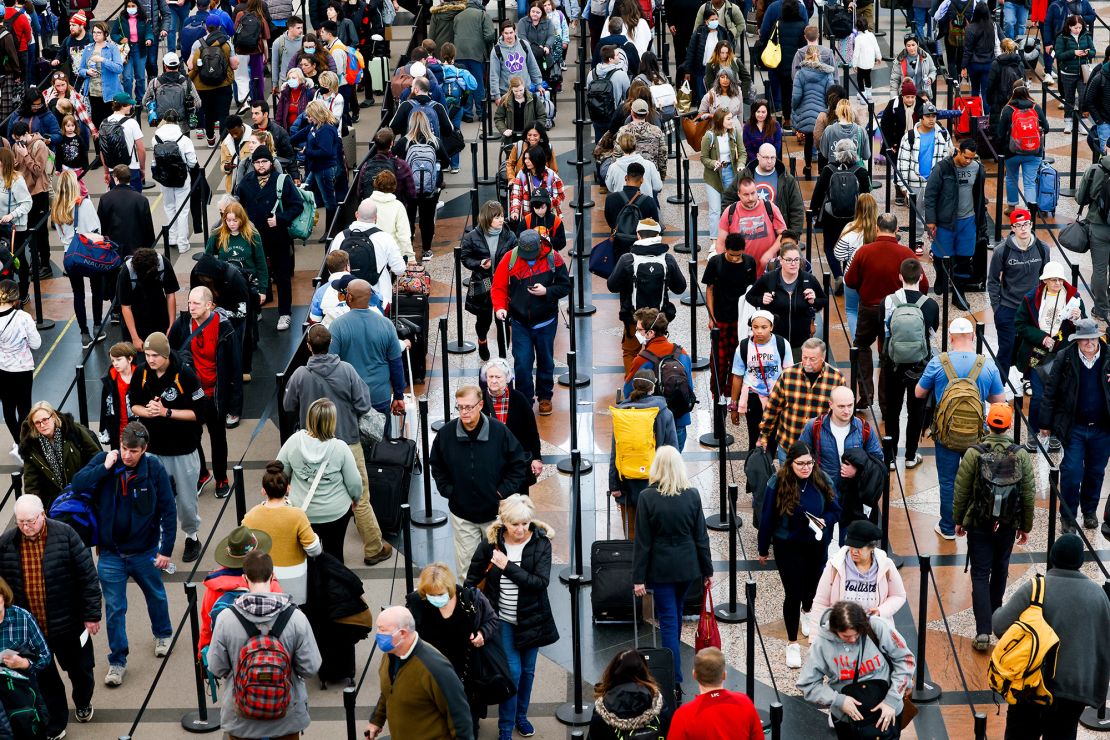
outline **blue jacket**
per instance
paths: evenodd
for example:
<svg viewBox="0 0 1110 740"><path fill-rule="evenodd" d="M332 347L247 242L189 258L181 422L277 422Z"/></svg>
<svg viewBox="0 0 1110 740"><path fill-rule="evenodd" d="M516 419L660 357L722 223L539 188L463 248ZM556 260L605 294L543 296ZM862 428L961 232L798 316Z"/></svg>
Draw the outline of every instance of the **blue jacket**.
<svg viewBox="0 0 1110 740"><path fill-rule="evenodd" d="M839 490L841 461L836 442L831 429L830 414L826 413L816 418L821 420L820 439L817 445L818 462L822 471L829 477L835 490ZM870 429L865 443L863 432L867 422L853 415L850 425L850 430L844 444L845 451L852 448L863 448L866 452L882 459L883 453L879 436L873 428ZM815 448L813 430L816 419L811 419L806 424L798 440L809 446L811 450Z"/></svg>
<svg viewBox="0 0 1110 740"><path fill-rule="evenodd" d="M7 137L13 138L11 131L15 124L21 121L27 123L30 132L39 134L49 141L49 145L52 150L61 141L62 137L58 119L48 108L44 108L38 115L23 116L18 110L12 114L7 131Z"/></svg>
<svg viewBox="0 0 1110 740"><path fill-rule="evenodd" d="M71 482L74 490L93 491L99 530L97 545L105 550L123 555L141 554L157 548L161 555L172 556L177 530L175 501L170 477L162 463L153 454L144 454L134 471L135 476L129 484L126 497L120 493L121 477L126 468L120 461L109 471L103 464L108 453L101 452L74 476ZM127 508L127 536L115 541L117 512L121 506Z"/></svg>
<svg viewBox="0 0 1110 740"><path fill-rule="evenodd" d="M341 143L337 127L330 124L325 124L321 126L305 126L295 134L291 134L291 142L295 144L305 142L304 155L306 172L320 172L339 165L339 156Z"/></svg>
<svg viewBox="0 0 1110 740"><path fill-rule="evenodd" d="M784 539L799 541L805 540L814 541L814 536L804 512L808 512L826 523L820 540L827 546L831 538L833 526L840 519L841 509L835 497L830 501L825 501L823 495L812 482L808 481L801 492L799 503L792 514L781 518L775 514L776 491L778 476L774 475L768 482L764 498L758 533L758 555L767 555L774 536L785 534ZM780 528L784 528L786 532L779 532Z"/></svg>
<svg viewBox="0 0 1110 740"><path fill-rule="evenodd" d="M1096 13L1088 0L1055 0L1048 5L1045 18L1043 37L1054 42L1063 29L1063 23L1067 16L1071 14L1081 15L1089 31L1094 27Z"/></svg>
<svg viewBox="0 0 1110 740"><path fill-rule="evenodd" d="M102 99L107 102L111 101L115 94L121 90L121 77L123 66L118 47L109 41L101 52L104 60L100 65L100 73L102 81ZM81 91L84 96L89 97L90 80L87 75L95 44L89 44L84 48L76 72L78 78L82 80Z"/></svg>
<svg viewBox="0 0 1110 740"><path fill-rule="evenodd" d="M834 81L834 69L826 64L804 62L796 74L791 94L793 111L792 120L795 130L812 133L815 127L819 114L827 108L825 97L828 88Z"/></svg>

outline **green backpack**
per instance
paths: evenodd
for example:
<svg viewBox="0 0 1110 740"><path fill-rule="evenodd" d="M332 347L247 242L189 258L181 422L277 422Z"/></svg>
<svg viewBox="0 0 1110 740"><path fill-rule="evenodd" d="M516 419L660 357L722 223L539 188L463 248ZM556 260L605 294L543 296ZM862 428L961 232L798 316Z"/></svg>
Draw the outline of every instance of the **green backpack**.
<svg viewBox="0 0 1110 740"><path fill-rule="evenodd" d="M295 188L302 199L303 206L302 211L289 226L289 234L295 239L308 239L312 234L319 219L315 197L313 193L303 188ZM276 191L277 199L271 213L276 213L281 206L281 196L287 176L283 173L277 176Z"/></svg>

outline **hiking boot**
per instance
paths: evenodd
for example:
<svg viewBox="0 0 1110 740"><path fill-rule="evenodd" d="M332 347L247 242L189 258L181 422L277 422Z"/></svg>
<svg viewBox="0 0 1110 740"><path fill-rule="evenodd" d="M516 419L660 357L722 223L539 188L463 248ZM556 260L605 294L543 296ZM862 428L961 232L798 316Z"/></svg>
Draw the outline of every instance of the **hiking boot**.
<svg viewBox="0 0 1110 740"><path fill-rule="evenodd" d="M186 537L184 551L182 558L182 562L194 562L200 557L201 546L198 538L190 537Z"/></svg>
<svg viewBox="0 0 1110 740"><path fill-rule="evenodd" d="M171 645L171 637L156 637L154 641L154 653L155 657L162 658L168 656Z"/></svg>
<svg viewBox="0 0 1110 740"><path fill-rule="evenodd" d="M369 557L364 557L364 564L368 566L372 566L382 562L390 558L394 551L392 547L389 543L383 543L383 547L376 555Z"/></svg>
<svg viewBox="0 0 1110 740"><path fill-rule="evenodd" d="M978 634L972 642L972 646L976 651L985 652L990 648L990 637L986 634Z"/></svg>
<svg viewBox="0 0 1110 740"><path fill-rule="evenodd" d="M1099 527L1098 518L1093 514L1084 514L1083 519L1083 525L1084 529L1095 529Z"/></svg>
<svg viewBox="0 0 1110 740"><path fill-rule="evenodd" d="M126 673L126 667L118 665L110 665L106 675L104 681L107 686L117 687L122 685L124 677Z"/></svg>

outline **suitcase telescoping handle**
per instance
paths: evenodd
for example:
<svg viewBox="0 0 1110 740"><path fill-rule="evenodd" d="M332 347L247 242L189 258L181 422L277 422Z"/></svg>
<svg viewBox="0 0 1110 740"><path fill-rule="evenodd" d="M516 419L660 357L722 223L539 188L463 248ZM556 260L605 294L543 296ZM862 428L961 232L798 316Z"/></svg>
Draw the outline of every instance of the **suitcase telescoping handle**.
<svg viewBox="0 0 1110 740"><path fill-rule="evenodd" d="M647 589L647 593L653 597L650 599L651 607L651 614L648 623L651 629L652 641L652 648L658 647L655 621L654 592L652 589ZM633 613L632 625L633 627L633 639L634 649L638 649L638 637L637 600L638 598L633 591L632 597Z"/></svg>

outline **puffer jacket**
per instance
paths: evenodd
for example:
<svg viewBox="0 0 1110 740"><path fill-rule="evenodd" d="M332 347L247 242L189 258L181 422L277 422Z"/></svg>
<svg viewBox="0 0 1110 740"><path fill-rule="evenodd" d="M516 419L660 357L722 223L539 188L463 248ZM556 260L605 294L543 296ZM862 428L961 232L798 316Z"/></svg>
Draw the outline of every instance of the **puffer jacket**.
<svg viewBox="0 0 1110 740"><path fill-rule="evenodd" d="M89 550L71 527L59 521L46 519L46 535L41 568L46 590L46 621L43 631L52 639L78 635L84 629L83 622L101 622L101 592L99 578ZM28 603L25 591L25 578L20 553L23 536L19 528L13 527L0 536L0 569L13 592L15 605L28 609Z"/></svg>
<svg viewBox="0 0 1110 740"><path fill-rule="evenodd" d="M1082 110L1090 113L1096 123L1110 123L1110 62L1105 62L1096 67L1096 72L1090 79L1086 87L1086 91L1083 97Z"/></svg>
<svg viewBox="0 0 1110 740"><path fill-rule="evenodd" d="M832 484L835 491L839 489L840 478L841 455L838 451L839 447L832 431L831 413L826 413L807 422L798 440L804 443L813 451L819 465ZM879 436L866 420L854 416L849 423L849 431L843 443L845 453L850 449L862 449L881 458L883 454ZM820 420L819 434L815 439L814 428Z"/></svg>
<svg viewBox="0 0 1110 740"><path fill-rule="evenodd" d="M211 612L219 599L225 594L231 592L245 592L249 589L241 568L232 568L224 566L219 566L204 577L204 589L201 606L199 611L200 621L200 636L198 642L198 660L206 646L210 644L214 625ZM276 577L271 576L270 587L272 593L283 593Z"/></svg>
<svg viewBox="0 0 1110 740"><path fill-rule="evenodd" d="M437 6L432 6L430 14L431 18L428 33L428 37L436 40L437 44L441 45L448 42L454 43L456 37L455 30L455 19L466 7L466 2L460 0L456 2L445 2Z"/></svg>
<svg viewBox="0 0 1110 740"><path fill-rule="evenodd" d="M866 519L875 524L879 524L879 503L885 482L889 474L882 456L871 455L861 447L846 448L841 460L856 468L857 474L851 478L842 478L838 485L838 495L842 510L839 531L846 534L847 527L855 520ZM865 516L863 508L864 504L871 508L870 515ZM845 535L841 535L842 542Z"/></svg>
<svg viewBox="0 0 1110 740"><path fill-rule="evenodd" d="M242 341L233 326L231 317L223 308L216 308L213 313L213 320L218 321L216 360L217 376L213 399L219 412L236 416L242 415L243 399L241 353ZM188 313L179 313L169 333L170 344L186 357L191 359L192 342L189 338L192 333L191 318Z"/></svg>
<svg viewBox="0 0 1110 740"><path fill-rule="evenodd" d="M1072 75L1079 75L1081 64L1090 62L1096 59L1096 51L1090 33L1082 32L1078 38L1074 37L1071 33L1062 33L1057 37L1052 51L1057 63L1059 71ZM1075 54L1080 50L1085 50L1089 53L1084 57L1080 57Z"/></svg>
<svg viewBox="0 0 1110 740"><path fill-rule="evenodd" d="M792 120L795 130L812 134L818 116L826 107L825 97L828 87L833 84L834 68L817 61L810 60L803 63L795 78L791 97L792 107Z"/></svg>
<svg viewBox="0 0 1110 740"><path fill-rule="evenodd" d="M875 548L871 555L878 568L877 580L878 606L879 616L893 626L894 616L906 601L906 594L904 584L893 562L883 549ZM828 560L814 596L811 610L813 614L822 614L836 602L846 599L844 591L844 576L848 554L848 546L843 546Z"/></svg>
<svg viewBox="0 0 1110 740"><path fill-rule="evenodd" d="M687 49L684 68L692 80L705 76L705 64L703 63L709 30L705 23L697 24L694 30ZM724 25L720 25L717 30L717 42L726 41L735 47L735 38Z"/></svg>
<svg viewBox="0 0 1110 740"><path fill-rule="evenodd" d="M1095 195L1110 182L1110 155L1103 155L1099 162L1093 164L1086 170L1080 183L1076 195L1076 201L1080 206L1089 207L1085 217L1090 227L1093 239L1103 243L1110 241L1110 226L1093 205Z"/></svg>
<svg viewBox="0 0 1110 740"><path fill-rule="evenodd" d="M614 685L603 696L596 699L594 712L589 728L589 736L591 740L616 740L642 728L660 727L659 717L663 707L662 694L636 683Z"/></svg>
<svg viewBox="0 0 1110 740"><path fill-rule="evenodd" d="M35 433L29 417L22 423L20 431L19 451L23 460L24 492L38 495L43 501L44 507L48 512L54 500L72 479L101 449L100 443L89 429L75 421L70 413L60 413L61 425L57 432L62 435L62 478L58 478L47 461L40 441L41 437Z"/></svg>
<svg viewBox="0 0 1110 740"><path fill-rule="evenodd" d="M897 168L901 179L912 192L916 193L926 186L927 178L921 176L920 172L919 159L921 144L921 138L916 126L907 131L900 142L897 157ZM935 134L932 161L933 170L952 153L952 145L949 133L944 127L934 126Z"/></svg>
<svg viewBox="0 0 1110 740"><path fill-rule="evenodd" d="M994 58L998 41L996 29L992 22L987 22L980 27L973 23L969 22L965 30L964 41L964 49L962 59L962 65L965 69L969 64L989 64Z"/></svg>
<svg viewBox="0 0 1110 740"><path fill-rule="evenodd" d="M916 65L912 66L908 56L905 50L899 53L891 67L889 89L891 98L899 97L903 79L911 79L919 91L930 90L932 82L936 80L937 74L936 65L931 56L923 49L919 48Z"/></svg>
<svg viewBox="0 0 1110 740"><path fill-rule="evenodd" d="M1037 285L1025 295L1017 310L1014 321L1017 339L1014 357L1014 365L1024 373L1029 370L1034 348L1043 348L1043 340L1048 334L1041 327L1039 319L1042 303L1046 290L1045 282ZM1053 337L1055 341L1054 350L1040 362L1047 362L1052 355L1063 347L1075 328L1074 322L1066 317L1062 322L1058 333ZM1079 293L1074 286L1064 280L1061 299L1063 305L1075 299ZM1081 301L1079 305L1081 318L1087 315Z"/></svg>
<svg viewBox="0 0 1110 740"><path fill-rule="evenodd" d="M461 258L463 265L478 277L492 278L494 270L497 264L495 257L499 254L507 253L515 245L516 236L506 224L502 229L498 237L495 253L491 254L484 233L478 228L472 229L464 234L460 244L461 250ZM481 263L488 258L491 262L490 268L482 268Z"/></svg>
<svg viewBox="0 0 1110 740"><path fill-rule="evenodd" d="M1003 108L1010 99L1012 89L1007 89L1003 81L1007 79L1016 79L1025 77L1024 63L1017 51L1010 53L1005 53L996 57L988 75L985 92L986 101L992 111ZM997 113L993 118L997 122Z"/></svg>

